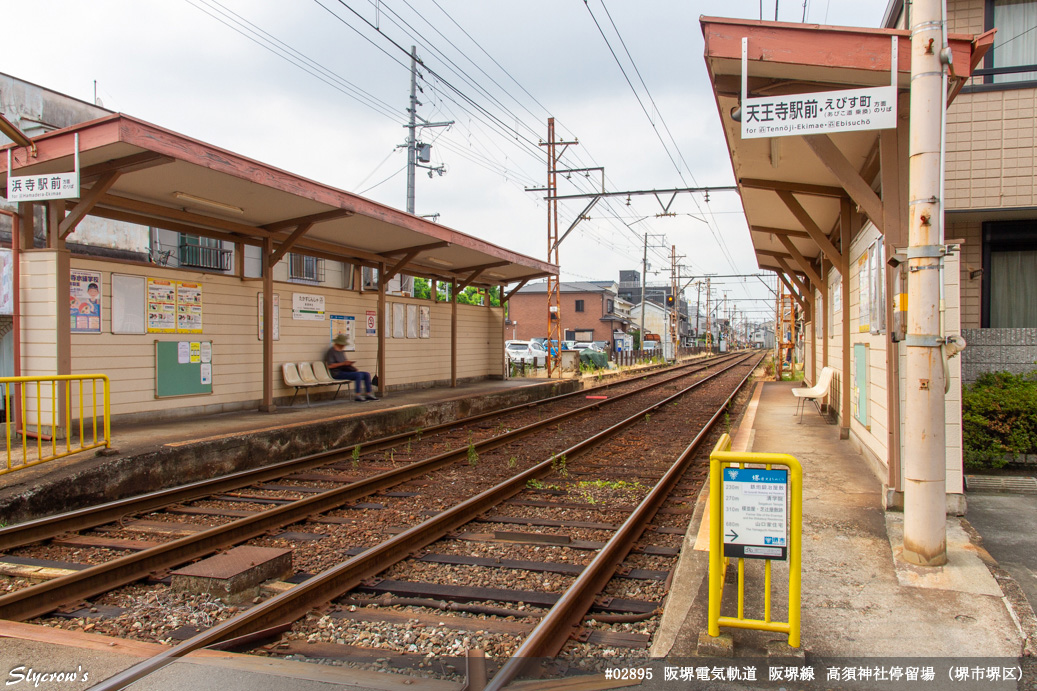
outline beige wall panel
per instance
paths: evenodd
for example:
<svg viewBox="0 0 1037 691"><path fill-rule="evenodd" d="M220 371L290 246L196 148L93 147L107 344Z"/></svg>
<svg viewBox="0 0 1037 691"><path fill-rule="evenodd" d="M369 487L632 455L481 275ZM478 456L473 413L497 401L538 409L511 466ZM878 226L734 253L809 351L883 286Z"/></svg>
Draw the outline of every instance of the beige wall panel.
<svg viewBox="0 0 1037 691"><path fill-rule="evenodd" d="M104 372L112 378L113 415L203 406L232 409L254 404L262 395L262 346L257 331L259 281L244 281L232 276L183 272L156 266L119 265L115 272L203 284L203 334L111 334L111 264L91 259L73 258L73 268L102 272L104 303L101 334L73 334L72 339L72 373ZM274 396L290 396L294 390L282 385L281 366L284 362L321 361L330 343L330 314L355 316L356 350L352 357L362 369L375 373L377 357L377 336L366 336L366 310L377 310L377 294L370 292L362 294L328 287L274 283L280 302L280 340L274 342ZM450 379L450 304L392 297L389 300L432 307L431 339L387 339L387 384L394 386ZM209 395L154 399L154 341L203 340L213 342L213 393ZM460 305L459 310L459 377L496 376L500 374L502 310ZM324 295L326 316L324 321L292 320L292 293ZM53 318L38 322L40 338L53 328ZM54 306L48 293L45 304Z"/></svg>

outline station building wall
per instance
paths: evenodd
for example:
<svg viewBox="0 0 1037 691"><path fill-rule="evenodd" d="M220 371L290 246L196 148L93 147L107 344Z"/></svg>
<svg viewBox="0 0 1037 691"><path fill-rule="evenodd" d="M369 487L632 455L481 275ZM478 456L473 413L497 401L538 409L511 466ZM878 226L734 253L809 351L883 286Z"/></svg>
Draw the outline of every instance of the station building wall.
<svg viewBox="0 0 1037 691"><path fill-rule="evenodd" d="M865 388L864 395L867 402L867 415L864 422L858 419L852 404L849 424L840 419L840 425L849 427L851 439L858 448L877 464L880 480L888 480L889 454L889 393L887 385L887 370L890 355L899 358L900 383L899 387L901 438L903 446L906 403L906 346L902 343L895 344L896 353L887 351L886 332L888 324L878 333L871 333L869 318L866 311L862 321L862 264L860 260L881 235L869 222L850 244L850 296L841 296L842 278L837 270L830 270L827 277L830 300L824 312L830 326L827 334L829 341L829 365L836 369L829 402L841 416L842 361L845 352L850 358L850 381L845 383L850 389L852 403L859 388ZM948 360L949 388L945 401L946 435L946 490L949 495L963 493L961 418L961 357ZM957 254L945 256L944 291L941 307L944 335L961 333L960 260ZM854 353L857 345L865 345L867 356L867 382L857 381ZM843 299L849 299L850 331L848 346L844 348L842 333L843 311L841 305ZM822 344L819 337L815 342L816 352L811 356L820 362Z"/></svg>
<svg viewBox="0 0 1037 691"><path fill-rule="evenodd" d="M70 362L72 374L105 373L112 381L111 410L112 417L148 419L249 409L258 405L262 395L262 343L258 333L260 281L226 275L77 257L71 258L71 268L100 272L102 295L101 333L71 334ZM378 295L373 291L361 292L334 287L345 283L330 265L324 285L307 285L285 282L286 272L276 266L274 292L279 296L280 338L274 341L274 398L290 397L295 389L283 386L282 363L322 360L331 338L329 314L354 315L358 367L373 374L377 372L377 335L366 336L366 311L377 311ZM112 334L112 273L198 283L202 285L203 333ZM430 308L430 338L393 338L391 328L386 333L386 385L390 390L449 384L451 373L451 303L387 295L387 311L391 314L394 302ZM54 252L26 252L23 261L23 368L26 375L52 375L57 357L57 308L53 295L57 266ZM457 376L459 380L500 377L503 370L503 309L458 304ZM212 394L166 398L155 398L155 341L186 341L211 341L213 345ZM324 295L326 312L324 321L292 320L292 293Z"/></svg>

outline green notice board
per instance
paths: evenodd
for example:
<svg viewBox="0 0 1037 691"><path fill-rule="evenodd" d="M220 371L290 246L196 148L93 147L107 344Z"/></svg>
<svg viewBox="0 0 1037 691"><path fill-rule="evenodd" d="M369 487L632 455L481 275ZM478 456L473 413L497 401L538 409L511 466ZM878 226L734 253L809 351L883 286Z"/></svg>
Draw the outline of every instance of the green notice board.
<svg viewBox="0 0 1037 691"><path fill-rule="evenodd" d="M155 398L208 394L212 394L212 341L182 341L155 341L155 364L156 368L155 391Z"/></svg>

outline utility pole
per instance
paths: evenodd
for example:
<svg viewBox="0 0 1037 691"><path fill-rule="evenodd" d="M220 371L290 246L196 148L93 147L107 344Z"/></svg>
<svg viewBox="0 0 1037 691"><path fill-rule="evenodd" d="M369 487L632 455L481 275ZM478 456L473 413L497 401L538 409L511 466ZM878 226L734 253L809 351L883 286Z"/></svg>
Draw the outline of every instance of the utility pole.
<svg viewBox="0 0 1037 691"><path fill-rule="evenodd" d="M909 176L908 318L905 379L906 399L904 440L905 492L903 555L907 562L923 566L946 565L945 381L940 310L943 246L943 202L940 181L944 163L941 157L941 121L946 95L946 71L941 56L946 50L941 0L914 0L911 25L911 63Z"/></svg>
<svg viewBox="0 0 1037 691"><path fill-rule="evenodd" d="M677 298L678 282L677 273L678 265L675 245L671 245L671 294L672 298L670 326L670 338L673 357L675 362L677 359L677 352L679 344L678 327L678 313Z"/></svg>
<svg viewBox="0 0 1037 691"><path fill-rule="evenodd" d="M701 290L702 286L701 281L696 281L697 287L696 310L695 342L697 345L701 335L700 328L701 330L700 319L700 308Z"/></svg>
<svg viewBox="0 0 1037 691"><path fill-rule="evenodd" d="M418 87L417 82L418 73L416 47L412 45L411 52L411 75L409 109L408 136L404 145L407 149L407 190L406 209L409 214L415 214L415 177L416 167L428 168L430 178L434 171L441 176L445 173L445 166L434 167L429 165L423 165L431 162L431 145L418 142L416 136L419 117L417 113L417 107L422 104L417 98ZM401 289L413 293L412 277L401 275ZM421 119L422 127L442 127L452 125L453 121L434 123ZM456 300L456 296L452 296L452 300Z"/></svg>
<svg viewBox="0 0 1037 691"><path fill-rule="evenodd" d="M548 141L539 143L547 148L548 170L547 182L548 200L547 210L548 222L547 232L548 262L559 267L559 245L557 183L558 163L562 155L569 145L576 145L578 141L567 142L555 140L555 120L551 116L548 120ZM549 378L553 377L556 370L561 377L561 346L562 336L559 275L548 275L547 280L548 321L547 336L547 373ZM557 148L560 145L564 147L560 153Z"/></svg>
<svg viewBox="0 0 1037 691"><path fill-rule="evenodd" d="M646 310L645 297L645 291L647 279L647 258L648 234L645 232L644 239L643 260L642 264L641 287L641 309L640 332L641 350L645 351L645 314Z"/></svg>
<svg viewBox="0 0 1037 691"><path fill-rule="evenodd" d="M712 338L711 315L710 306L711 292L710 277L707 275L706 282L706 329L707 333L706 340L707 348L710 354L712 353Z"/></svg>

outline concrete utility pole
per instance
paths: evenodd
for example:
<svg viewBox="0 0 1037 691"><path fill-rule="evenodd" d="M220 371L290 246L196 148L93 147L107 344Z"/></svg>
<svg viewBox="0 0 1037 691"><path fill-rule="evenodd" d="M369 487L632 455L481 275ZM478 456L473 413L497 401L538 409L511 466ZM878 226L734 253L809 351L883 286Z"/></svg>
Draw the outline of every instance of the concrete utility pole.
<svg viewBox="0 0 1037 691"><path fill-rule="evenodd" d="M648 234L645 232L641 281L641 309L640 332L640 350L645 351L645 314L646 310L645 299L645 294L647 271L647 258Z"/></svg>
<svg viewBox="0 0 1037 691"><path fill-rule="evenodd" d="M909 173L908 323L905 380L906 398L905 419L905 505L903 557L911 563L930 567L947 563L946 540L945 383L940 312L943 245L943 213L940 184L942 166L941 123L946 91L941 49L945 46L941 0L915 0L912 10Z"/></svg>
<svg viewBox="0 0 1037 691"><path fill-rule="evenodd" d="M406 145L408 157L407 168L407 213L415 214L415 177L416 167L428 168L430 177L434 171L442 176L445 171L444 166L435 166L423 165L431 162L430 153L431 145L419 143L416 136L419 118L423 127L443 127L453 125L454 121L432 123L420 118L417 114L417 107L422 104L417 98L417 75L418 77L416 46L411 47L411 83L410 88L408 136Z"/></svg>

